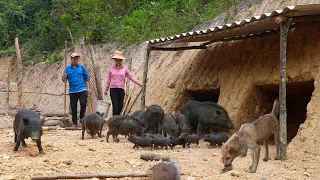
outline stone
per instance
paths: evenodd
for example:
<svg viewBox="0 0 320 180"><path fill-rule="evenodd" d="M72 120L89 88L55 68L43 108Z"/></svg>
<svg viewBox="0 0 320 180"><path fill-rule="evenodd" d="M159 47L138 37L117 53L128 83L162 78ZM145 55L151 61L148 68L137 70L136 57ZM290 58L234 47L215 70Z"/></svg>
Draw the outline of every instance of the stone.
<svg viewBox="0 0 320 180"><path fill-rule="evenodd" d="M240 176L240 173L238 172L233 171L232 173L231 171L231 176L238 177Z"/></svg>
<svg viewBox="0 0 320 180"><path fill-rule="evenodd" d="M38 152L34 151L29 151L29 155L32 157L34 157L38 156Z"/></svg>
<svg viewBox="0 0 320 180"><path fill-rule="evenodd" d="M10 156L5 155L4 154L2 158L5 159L10 159Z"/></svg>
<svg viewBox="0 0 320 180"><path fill-rule="evenodd" d="M81 146L86 146L88 144L86 142L82 141L78 142L78 145Z"/></svg>
<svg viewBox="0 0 320 180"><path fill-rule="evenodd" d="M206 158L204 158L203 161L208 161L208 159Z"/></svg>
<svg viewBox="0 0 320 180"><path fill-rule="evenodd" d="M196 180L196 178L191 176L189 176L185 179L188 180Z"/></svg>
<svg viewBox="0 0 320 180"><path fill-rule="evenodd" d="M97 150L93 148L89 148L89 151L91 151L95 152Z"/></svg>
<svg viewBox="0 0 320 180"><path fill-rule="evenodd" d="M54 151L60 151L56 148L51 149Z"/></svg>
<svg viewBox="0 0 320 180"><path fill-rule="evenodd" d="M65 164L70 165L74 162L71 160L66 160L62 162Z"/></svg>
<svg viewBox="0 0 320 180"><path fill-rule="evenodd" d="M49 160L47 159L45 159L41 162L49 162Z"/></svg>

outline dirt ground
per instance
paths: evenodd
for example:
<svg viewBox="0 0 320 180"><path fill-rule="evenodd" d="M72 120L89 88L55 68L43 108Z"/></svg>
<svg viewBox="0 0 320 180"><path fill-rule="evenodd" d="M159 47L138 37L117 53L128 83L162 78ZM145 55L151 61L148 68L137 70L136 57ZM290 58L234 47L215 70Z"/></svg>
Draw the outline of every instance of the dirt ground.
<svg viewBox="0 0 320 180"><path fill-rule="evenodd" d="M88 173L127 172L142 172L146 171L159 162L146 162L139 159L140 154L148 152L168 154L173 162L180 162L182 180L223 179L273 179L319 179L320 175L320 170L318 166L320 162L320 157L307 158L303 158L304 155L294 158L290 158L286 161L276 161L272 160L268 162L262 162L264 151L261 152L261 160L256 174L252 174L248 173L248 168L251 162L250 153L244 158L238 158L234 161L233 170L223 174L219 174L222 167L220 160L220 148L210 148L202 140L198 148L194 145L189 148L184 149L177 147L172 150L168 150L132 149L133 145L126 140L123 136L120 136L120 143L106 143L105 138L101 139L97 137L93 139L86 134L85 140L81 140L81 131L60 130L44 131L42 138L42 143L45 154L39 155L36 145L29 138L26 142L29 146L25 148L21 146L16 154L12 150L14 146L13 139L13 128L0 129L0 179L29 179L33 175L79 174ZM4 122L8 123L11 119L2 117L0 122ZM275 147L271 146L271 156L273 156ZM106 135L106 130L102 133Z"/></svg>

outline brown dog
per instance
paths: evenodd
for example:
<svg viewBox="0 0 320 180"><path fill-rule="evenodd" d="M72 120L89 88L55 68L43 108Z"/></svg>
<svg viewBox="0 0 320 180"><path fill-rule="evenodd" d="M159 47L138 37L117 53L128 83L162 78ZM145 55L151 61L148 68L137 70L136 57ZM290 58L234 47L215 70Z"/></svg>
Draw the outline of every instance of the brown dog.
<svg viewBox="0 0 320 180"><path fill-rule="evenodd" d="M227 142L223 145L221 150L222 154L221 162L224 163L224 167L230 167L234 159L239 156L241 157L245 157L247 153L248 148L252 149L253 153L252 154L252 164L249 168L249 172L254 173L256 172L259 161L260 155L260 145L264 144L265 148L265 154L264 161L269 161L268 147L268 143L267 141L273 133L275 138L276 151L275 160L279 160L279 123L277 117L279 110L279 103L277 98L274 102L273 107L271 114L267 114L259 118L255 121L251 123L247 123L242 125L237 133L233 134Z"/></svg>

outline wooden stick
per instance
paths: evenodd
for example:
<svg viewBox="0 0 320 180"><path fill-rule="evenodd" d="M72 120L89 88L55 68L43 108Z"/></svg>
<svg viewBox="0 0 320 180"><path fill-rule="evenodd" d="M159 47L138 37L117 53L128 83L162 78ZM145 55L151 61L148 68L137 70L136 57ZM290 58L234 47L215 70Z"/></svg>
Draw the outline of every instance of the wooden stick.
<svg viewBox="0 0 320 180"><path fill-rule="evenodd" d="M95 80L97 92L97 99L99 100L103 100L102 84L101 81L100 67L95 64L96 59L95 59L93 47L90 44L89 49L90 47L91 60L93 67L93 69Z"/></svg>
<svg viewBox="0 0 320 180"><path fill-rule="evenodd" d="M92 113L92 102L91 93L88 93L88 103L87 101L88 107L88 112L91 113ZM81 43L82 53L82 57L83 63L87 68L86 64L87 66L85 59L85 48L84 43L84 39L83 37L83 42ZM89 92L89 89L88 90Z"/></svg>
<svg viewBox="0 0 320 180"><path fill-rule="evenodd" d="M132 108L134 104L138 98L142 91L142 89L140 89L140 90L134 101L132 103L129 109L128 110L129 113ZM141 109L144 110L144 109L145 108Z"/></svg>
<svg viewBox="0 0 320 180"><path fill-rule="evenodd" d="M20 51L19 44L19 40L17 36L15 39L15 48L17 59L17 64L19 73L18 78L18 104L19 108L22 108L23 107L22 102L22 80L23 76L22 71L22 63Z"/></svg>
<svg viewBox="0 0 320 180"><path fill-rule="evenodd" d="M126 103L128 99L128 95L130 94L128 94L130 87L130 80L127 80L126 83L126 88L125 92L126 92L124 100L125 104ZM128 61L127 66L129 70L131 70L132 60L132 58L128 59Z"/></svg>
<svg viewBox="0 0 320 180"><path fill-rule="evenodd" d="M60 179L84 179L97 178L101 179L110 178L116 178L135 177L149 177L153 174L149 173L139 172L133 173L135 172L131 172L129 173L115 173L97 174L83 174L65 175L46 176L33 176L32 175L31 180L41 180Z"/></svg>
<svg viewBox="0 0 320 180"><path fill-rule="evenodd" d="M67 121L67 79L64 83L64 121ZM66 73L67 61L67 41L65 41L65 45L64 58L64 73Z"/></svg>
<svg viewBox="0 0 320 180"><path fill-rule="evenodd" d="M131 98L132 94L134 91L134 86L132 90L130 93L130 95L129 95L124 107L121 112L121 115L124 115L126 110Z"/></svg>

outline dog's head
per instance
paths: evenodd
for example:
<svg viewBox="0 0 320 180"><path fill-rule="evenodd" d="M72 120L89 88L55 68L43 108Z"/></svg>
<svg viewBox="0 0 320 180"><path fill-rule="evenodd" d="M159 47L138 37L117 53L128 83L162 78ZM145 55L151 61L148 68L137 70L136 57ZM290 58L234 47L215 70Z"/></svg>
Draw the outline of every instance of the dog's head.
<svg viewBox="0 0 320 180"><path fill-rule="evenodd" d="M239 156L243 157L246 156L247 152L247 148L246 147L243 143L244 142L240 140L238 136L234 135L224 144L223 145L221 149L221 155L222 153L221 161L224 165L224 167L226 167L231 166L234 159Z"/></svg>
<svg viewBox="0 0 320 180"><path fill-rule="evenodd" d="M239 150L235 147L224 144L221 149L221 155L222 153L221 161L224 165L224 167L226 167L231 166L234 159L240 155Z"/></svg>

